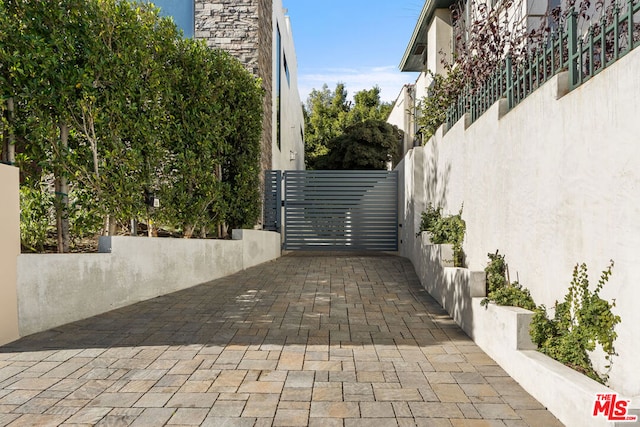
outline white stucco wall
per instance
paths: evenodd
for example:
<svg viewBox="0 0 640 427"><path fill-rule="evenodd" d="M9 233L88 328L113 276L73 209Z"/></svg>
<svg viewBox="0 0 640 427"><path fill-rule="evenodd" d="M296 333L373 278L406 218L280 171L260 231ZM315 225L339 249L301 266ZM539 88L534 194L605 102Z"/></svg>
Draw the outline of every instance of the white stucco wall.
<svg viewBox="0 0 640 427"><path fill-rule="evenodd" d="M421 73L414 84L410 85L404 85L394 103L391 111L386 121L391 124L396 126L404 132L404 149L405 155L413 146L416 133L418 128L415 122L420 113L419 105L421 100L427 95L428 87L432 80L430 76L424 73Z"/></svg>
<svg viewBox="0 0 640 427"><path fill-rule="evenodd" d="M403 142L403 153L405 153L413 147L416 130L414 118L415 102L415 85L404 85L401 90L397 98L387 119L387 123L397 126L400 129L404 131Z"/></svg>
<svg viewBox="0 0 640 427"><path fill-rule="evenodd" d="M20 218L19 195L19 171L16 167L0 164L0 199L2 203L0 210L0 346L18 338L18 310L16 285L17 269L17 258L20 252L20 231L19 222Z"/></svg>
<svg viewBox="0 0 640 427"><path fill-rule="evenodd" d="M233 230L233 240L210 240L128 237L118 236L100 238L100 253L90 254L23 254L18 257L18 298L20 335L24 336L131 304L183 289L232 274L241 270L280 257L280 234L256 230Z"/></svg>
<svg viewBox="0 0 640 427"><path fill-rule="evenodd" d="M298 71L296 54L290 20L286 13L281 0L274 0L273 7L273 47L274 51L273 58L273 134L272 155L272 170L304 169L304 144L303 140L304 128L304 119L301 100L298 90L297 75ZM277 142L277 117L278 111L277 100L278 94L277 90L276 71L278 66L280 66L281 79L280 104L281 111L280 118L281 143L279 148ZM278 56L276 52L277 44L276 40L277 28L279 29L281 37L281 52L282 64L277 63ZM285 57L289 72L289 81L287 81L284 65Z"/></svg>
<svg viewBox="0 0 640 427"><path fill-rule="evenodd" d="M435 9L432 20L429 25L427 36L427 59L426 68L431 71L437 74L446 74L446 69L443 61L450 62L452 58L452 40L451 11L447 8Z"/></svg>
<svg viewBox="0 0 640 427"><path fill-rule="evenodd" d="M462 119L444 137L441 130L426 146L412 150L399 167L405 177L403 198L401 204L403 223L400 253L414 259L415 235L422 211L428 202L443 206L445 211L456 213L464 202L463 217L468 225L464 248L471 270L482 270L487 262L487 253L497 249L507 256L511 276L530 289L537 303L552 306L555 300L562 300L570 283L574 264L586 262L591 272L591 282L594 286L611 258L615 261L614 273L602 293L603 298L616 300L615 313L621 315L622 323L617 327L616 356L610 376L610 386L628 396L640 396L640 365L636 362L640 349L640 311L635 307L640 299L640 271L637 267L640 248L640 228L637 223L640 213L640 143L640 79L637 72L640 67L640 49L637 49L585 84L557 100L558 76L552 79L500 119L497 103L466 130Z"/></svg>

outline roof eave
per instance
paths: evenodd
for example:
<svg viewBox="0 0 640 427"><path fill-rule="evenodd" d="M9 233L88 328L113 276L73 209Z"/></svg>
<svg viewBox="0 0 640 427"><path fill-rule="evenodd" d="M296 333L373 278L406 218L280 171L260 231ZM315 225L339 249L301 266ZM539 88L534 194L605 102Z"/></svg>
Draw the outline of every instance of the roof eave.
<svg viewBox="0 0 640 427"><path fill-rule="evenodd" d="M417 23L399 66L400 71L405 72L420 72L424 71L422 63L417 64L413 54L418 44L422 42L422 37L426 32L429 24L437 8L448 7L455 2L452 0L426 0L422 9Z"/></svg>

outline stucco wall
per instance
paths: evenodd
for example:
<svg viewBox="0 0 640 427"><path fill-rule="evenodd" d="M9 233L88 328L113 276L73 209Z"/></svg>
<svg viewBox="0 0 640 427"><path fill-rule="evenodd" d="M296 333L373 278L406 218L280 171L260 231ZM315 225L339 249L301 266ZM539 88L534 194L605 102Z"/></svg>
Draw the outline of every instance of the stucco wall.
<svg viewBox="0 0 640 427"><path fill-rule="evenodd" d="M304 145L303 141L304 127L304 118L302 108L302 101L299 94L297 77L298 71L297 60L291 23L289 16L286 16L286 11L282 6L282 0L274 0L273 34L276 34L276 25L281 35L281 64L277 64L277 55L274 53L273 58L274 78L272 90L274 95L272 108L274 125L272 139L272 169L279 170L304 169ZM280 129L281 135L279 148L277 142L277 99L278 95L276 85L276 67L280 67L281 79L280 104L281 111L280 118ZM285 58L289 72L289 79L287 80L284 64ZM276 48L276 42L274 36L274 52Z"/></svg>
<svg viewBox="0 0 640 427"><path fill-rule="evenodd" d="M415 104L415 85L404 85L394 104L392 109L387 119L387 122L398 127L399 129L404 130L403 135L403 153L407 152L413 147L416 131L414 116Z"/></svg>
<svg viewBox="0 0 640 427"><path fill-rule="evenodd" d="M17 258L20 251L20 236L19 219L20 215L19 200L19 169L14 167L0 164L0 199L2 203L0 210L0 339L0 346L18 338L18 312L16 282Z"/></svg>
<svg viewBox="0 0 640 427"><path fill-rule="evenodd" d="M616 262L612 276L602 293L603 297L616 300L615 313L622 317L615 348L619 354L614 360L609 382L614 389L629 396L640 395L640 365L636 362L640 349L640 311L635 307L640 298L640 272L637 261L640 248L640 228L636 225L640 212L640 145L637 140L640 133L640 80L636 72L640 67L640 49L636 49L587 83L557 100L559 77L553 78L514 109L499 119L499 105L495 105L466 130L463 119L444 135L441 130L426 146L412 150L399 167L406 178L403 185L406 192L401 204L403 223L401 253L415 260L414 240L421 213L429 202L442 206L450 213L456 213L464 203L463 217L468 225L464 248L471 270L482 270L487 262L487 253L497 249L507 256L511 276L529 288L537 303L552 306L555 300L562 300L570 283L574 264L587 262L593 286L611 258Z"/></svg>
<svg viewBox="0 0 640 427"><path fill-rule="evenodd" d="M280 237L278 233L254 230L234 230L234 240L212 240L123 237L102 237L100 243L100 254L23 254L18 257L18 298L20 335L26 335L85 318L222 277L280 256Z"/></svg>

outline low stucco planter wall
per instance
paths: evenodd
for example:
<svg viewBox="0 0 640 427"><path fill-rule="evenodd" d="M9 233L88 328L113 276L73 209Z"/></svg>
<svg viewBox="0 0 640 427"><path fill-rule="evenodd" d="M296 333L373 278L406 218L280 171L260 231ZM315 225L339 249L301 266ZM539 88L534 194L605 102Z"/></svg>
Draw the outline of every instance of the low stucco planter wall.
<svg viewBox="0 0 640 427"><path fill-rule="evenodd" d="M473 315L472 327L465 331L473 340L528 392L545 406L562 422L568 427L595 426L609 426L613 424L602 417L594 418L592 414L596 393L614 393L615 391L538 352L529 335L529 325L533 315L531 311L516 307L500 306L490 303L486 308L480 305L482 298L473 298L471 304Z"/></svg>
<svg viewBox="0 0 640 427"><path fill-rule="evenodd" d="M91 254L23 254L18 257L18 313L20 335L23 336L89 317L131 304L183 289L232 274L244 269L280 257L280 234L271 232L254 230L233 230L233 240L208 240L129 237L117 236L100 238L99 253Z"/></svg>
<svg viewBox="0 0 640 427"><path fill-rule="evenodd" d="M17 259L20 252L20 213L18 184L19 180L19 171L16 167L0 164L0 197L3 205L0 212L0 346L18 338L18 310L16 285L17 265Z"/></svg>
<svg viewBox="0 0 640 427"><path fill-rule="evenodd" d="M531 311L516 307L501 306L491 303L485 307L480 304L485 295L485 272L474 272L467 269L448 267L447 262L450 250L449 245L430 245L426 236L419 236L414 243L414 251L408 254L425 289L435 298L477 345L491 357L528 392L546 407L562 422L569 427L596 426L617 426L603 417L592 417L596 394L616 392L538 352L529 335L529 325L533 316ZM640 399L632 399L629 414L640 414ZM635 425L626 422L618 425Z"/></svg>
<svg viewBox="0 0 640 427"><path fill-rule="evenodd" d="M505 254L519 281L527 286L536 302L550 307L564 298L571 281L573 266L583 262L588 264L592 286L597 282L599 274L612 258L615 262L613 274L601 293L602 298L616 301L615 313L623 320L617 327L616 348L619 354L610 373L610 385L626 395L640 397L640 329L638 253L640 249L640 229L637 225L640 198L634 196L640 187L640 119L640 101L640 49L635 49L579 87L566 94L566 75L559 74L541 86L504 116L500 101L496 103L471 125L460 120L444 133L442 127L424 146L411 149L397 168L401 174L399 199L400 253L406 256L408 251L414 251L413 241L421 220L420 216L429 204L442 208L444 214L454 214L464 205L463 219L466 223L464 248L471 270L483 270L487 262L487 253L498 249ZM594 363L602 367L607 362L599 357Z"/></svg>

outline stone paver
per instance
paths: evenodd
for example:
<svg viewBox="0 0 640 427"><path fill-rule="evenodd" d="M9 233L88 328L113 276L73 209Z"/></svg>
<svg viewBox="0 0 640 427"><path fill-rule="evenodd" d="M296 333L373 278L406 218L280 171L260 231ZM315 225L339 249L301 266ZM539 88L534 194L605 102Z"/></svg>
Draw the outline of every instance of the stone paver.
<svg viewBox="0 0 640 427"><path fill-rule="evenodd" d="M325 253L295 253L222 279L23 338L0 349L0 426L116 425L148 426L177 425L228 426L558 426L562 425L484 353L452 321L439 305L422 289L409 261L391 254Z"/></svg>

